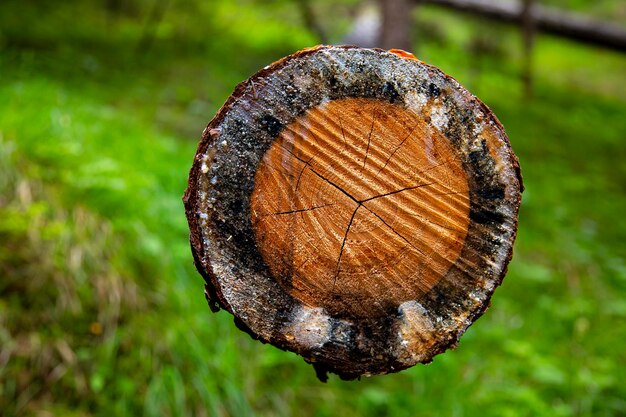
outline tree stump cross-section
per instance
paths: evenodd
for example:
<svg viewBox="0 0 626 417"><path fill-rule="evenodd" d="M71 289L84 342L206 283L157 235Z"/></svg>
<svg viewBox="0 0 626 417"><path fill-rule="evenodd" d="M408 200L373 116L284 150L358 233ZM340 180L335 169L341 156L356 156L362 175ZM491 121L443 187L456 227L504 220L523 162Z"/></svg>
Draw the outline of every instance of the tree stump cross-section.
<svg viewBox="0 0 626 417"><path fill-rule="evenodd" d="M496 287L501 283L512 253L522 186L519 166L500 123L488 108L447 75L403 52L347 47L317 47L298 52L267 67L240 85L204 131L190 174L189 185L184 197L196 267L206 280L206 294L213 311L222 308L234 315L237 325L257 339L300 354L315 366L320 377L331 371L347 379L365 375L390 373L431 361L433 356L455 345L466 328L484 312Z"/></svg>
<svg viewBox="0 0 626 417"><path fill-rule="evenodd" d="M334 316L350 315L356 317L383 316L403 302L416 299L425 294L456 260L464 242L469 218L469 198L467 180L461 164L446 139L438 132L430 132L424 119L398 105L364 98L333 100L311 109L283 130L266 153L258 168L251 203L252 223L260 251L272 274L284 289L308 305L318 305Z"/></svg>

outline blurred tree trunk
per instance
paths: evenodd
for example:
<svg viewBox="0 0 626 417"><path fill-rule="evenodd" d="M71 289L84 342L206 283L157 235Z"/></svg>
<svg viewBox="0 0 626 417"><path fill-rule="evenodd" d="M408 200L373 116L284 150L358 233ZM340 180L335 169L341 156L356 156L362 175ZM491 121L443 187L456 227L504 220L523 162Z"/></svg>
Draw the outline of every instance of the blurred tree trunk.
<svg viewBox="0 0 626 417"><path fill-rule="evenodd" d="M150 49L156 35L156 31L157 27L162 20L171 0L154 0L153 4L143 30L142 36L136 48L137 53L142 53Z"/></svg>
<svg viewBox="0 0 626 417"><path fill-rule="evenodd" d="M530 98L532 94L533 79L532 75L533 51L536 26L533 12L534 0L523 0L523 6L521 16L521 20L523 36L523 40L524 58L522 78L524 90L524 94L526 98Z"/></svg>
<svg viewBox="0 0 626 417"><path fill-rule="evenodd" d="M303 21L305 25L311 32L317 36L319 42L323 44L328 44L329 41L325 31L321 25L314 12L310 0L296 0L297 5L298 4Z"/></svg>
<svg viewBox="0 0 626 417"><path fill-rule="evenodd" d="M118 13L122 10L123 2L120 0L105 0L105 6L106 8L109 12Z"/></svg>
<svg viewBox="0 0 626 417"><path fill-rule="evenodd" d="M402 49L408 51L412 51L411 32L411 15L412 7L417 2L409 0L378 0L382 16L382 23L379 35L378 46L384 49Z"/></svg>
<svg viewBox="0 0 626 417"><path fill-rule="evenodd" d="M105 6L106 13L105 17L107 26L110 27L119 14L121 14L123 4L121 0L105 0L104 4Z"/></svg>

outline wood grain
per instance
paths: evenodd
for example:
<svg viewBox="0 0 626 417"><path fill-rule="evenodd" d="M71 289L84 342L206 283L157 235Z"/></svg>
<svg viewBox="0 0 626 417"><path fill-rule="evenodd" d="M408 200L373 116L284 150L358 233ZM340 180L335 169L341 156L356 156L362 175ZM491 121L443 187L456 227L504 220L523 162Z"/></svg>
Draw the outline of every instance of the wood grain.
<svg viewBox="0 0 626 417"><path fill-rule="evenodd" d="M389 306L415 299L429 291L457 259L464 242L469 222L469 196L467 180L459 158L445 138L435 129L429 127L426 113L415 114L400 106L381 101L356 98L331 101L311 109L281 132L264 157L257 171L251 202L252 221L260 250L272 273L286 290L310 307L322 307L334 315L368 316L385 314Z"/></svg>
<svg viewBox="0 0 626 417"><path fill-rule="evenodd" d="M266 67L239 85L204 131L189 176L189 184L184 197L194 261L205 282L205 294L212 311L224 309L232 314L238 327L257 339L300 355L315 368L322 380L329 371L346 379L398 371L431 360L436 355L456 345L463 332L488 308L491 297L503 280L515 240L522 187L519 166L503 128L491 110L449 76L403 51L321 46L300 51Z"/></svg>

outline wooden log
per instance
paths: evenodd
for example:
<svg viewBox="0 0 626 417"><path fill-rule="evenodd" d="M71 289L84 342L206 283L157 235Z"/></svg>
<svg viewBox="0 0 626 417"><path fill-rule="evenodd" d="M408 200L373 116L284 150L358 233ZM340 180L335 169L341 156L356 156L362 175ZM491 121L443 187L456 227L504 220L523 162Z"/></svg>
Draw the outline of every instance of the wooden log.
<svg viewBox="0 0 626 417"><path fill-rule="evenodd" d="M298 52L267 67L239 85L203 133L191 171L184 200L191 233L191 245L197 268L206 281L206 296L214 312L222 308L232 313L238 326L257 339L297 353L313 364L322 379L330 371L346 379L399 371L420 362L429 363L435 355L455 345L466 328L484 312L496 287L501 283L513 250L522 185L518 163L500 123L487 107L446 74L401 51L322 46Z"/></svg>

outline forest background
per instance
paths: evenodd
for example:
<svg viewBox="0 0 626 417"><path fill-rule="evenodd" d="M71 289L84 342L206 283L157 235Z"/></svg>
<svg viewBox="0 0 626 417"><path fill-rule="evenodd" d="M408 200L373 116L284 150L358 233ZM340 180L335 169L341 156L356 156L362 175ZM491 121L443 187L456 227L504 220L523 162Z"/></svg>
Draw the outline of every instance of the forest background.
<svg viewBox="0 0 626 417"><path fill-rule="evenodd" d="M468 330L457 348L402 373L347 382L334 378L320 384L311 368L295 355L254 341L235 327L228 313L211 314L204 299L202 278L194 271L181 198L200 133L239 81L282 56L321 42L344 43L360 16L377 16L376 5L354 0L239 0L235 1L167 0L3 0L0 4L0 415L5 416L397 416L626 416L626 220L626 54L537 32L529 55L520 27L427 4L411 7L409 46L420 59L438 66L480 97L499 117L520 160L525 183L518 239L507 277L492 299L492 308ZM619 0L545 0L540 3L626 27L626 2Z"/></svg>

